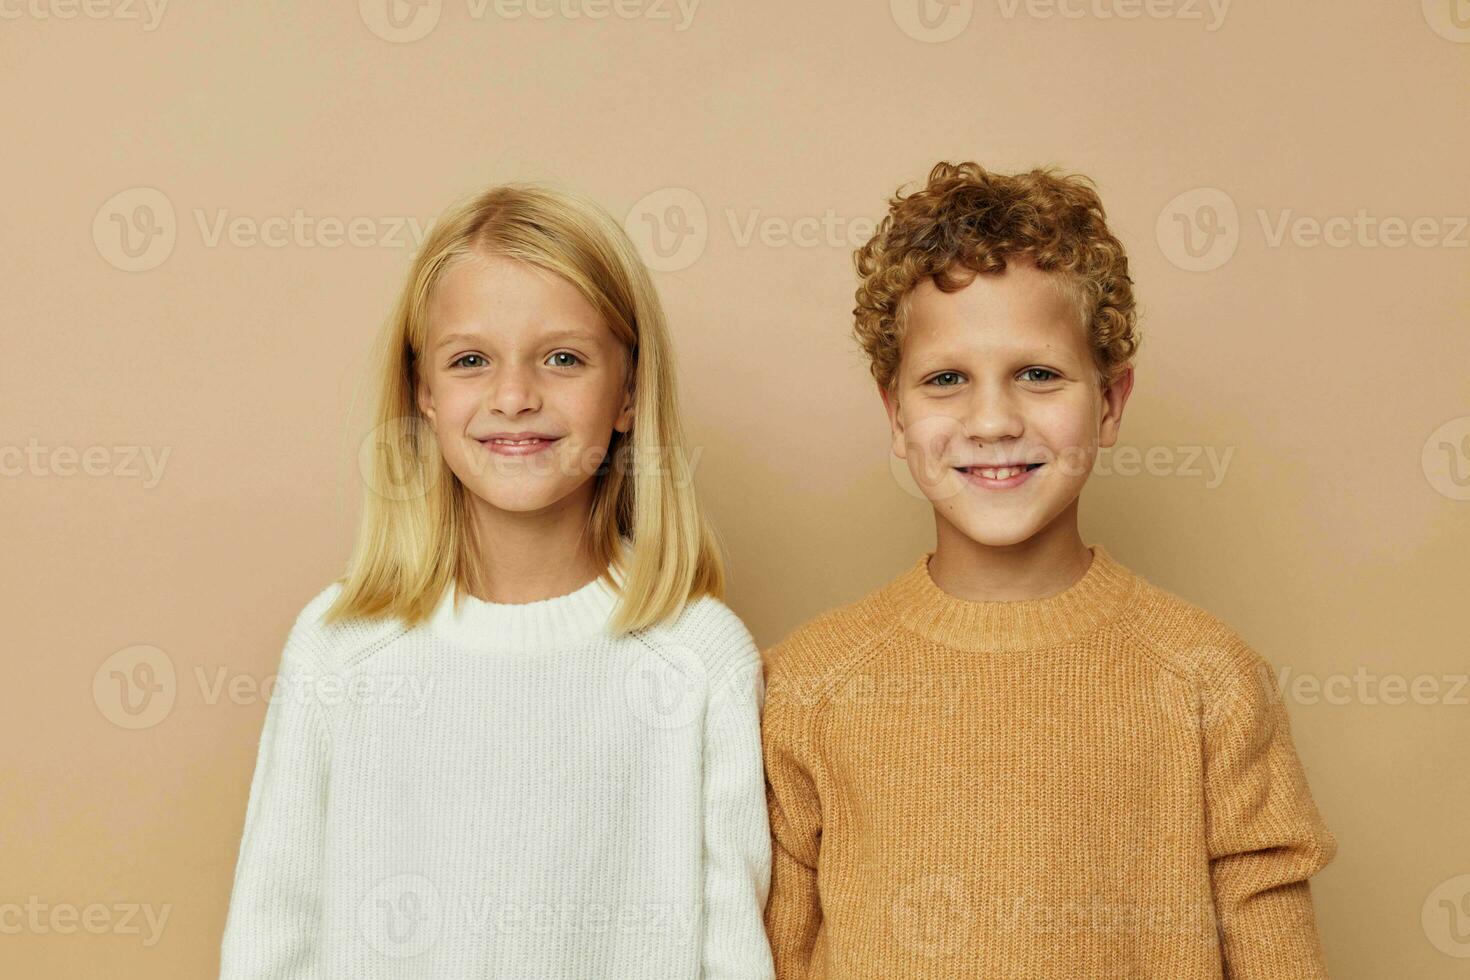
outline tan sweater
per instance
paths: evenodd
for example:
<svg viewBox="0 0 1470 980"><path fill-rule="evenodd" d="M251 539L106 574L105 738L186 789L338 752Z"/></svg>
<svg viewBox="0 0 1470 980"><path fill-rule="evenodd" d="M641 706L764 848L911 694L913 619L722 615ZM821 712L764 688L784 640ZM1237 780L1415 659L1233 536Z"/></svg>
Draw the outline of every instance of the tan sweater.
<svg viewBox="0 0 1470 980"><path fill-rule="evenodd" d="M1135 575L1097 544L1086 576L1061 593L1033 601L975 602L948 595L929 578L927 552L897 578L855 602L820 615L763 655L766 684L763 737L773 849L772 883L764 915L779 977L819 980L999 978L1308 980L1327 976L1307 879L1331 861L1337 846L1314 805L1268 665L1221 620Z"/></svg>

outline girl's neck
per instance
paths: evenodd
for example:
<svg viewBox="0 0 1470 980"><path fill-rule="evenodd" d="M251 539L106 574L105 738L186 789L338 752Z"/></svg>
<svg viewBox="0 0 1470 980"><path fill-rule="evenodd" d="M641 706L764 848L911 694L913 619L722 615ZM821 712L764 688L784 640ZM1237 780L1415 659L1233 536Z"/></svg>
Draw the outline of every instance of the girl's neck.
<svg viewBox="0 0 1470 980"><path fill-rule="evenodd" d="M472 594L483 601L504 604L527 603L565 595L580 589L605 571L592 557L587 536L588 516L585 508L559 508L560 513L525 514L492 509L480 501L475 513L479 559Z"/></svg>

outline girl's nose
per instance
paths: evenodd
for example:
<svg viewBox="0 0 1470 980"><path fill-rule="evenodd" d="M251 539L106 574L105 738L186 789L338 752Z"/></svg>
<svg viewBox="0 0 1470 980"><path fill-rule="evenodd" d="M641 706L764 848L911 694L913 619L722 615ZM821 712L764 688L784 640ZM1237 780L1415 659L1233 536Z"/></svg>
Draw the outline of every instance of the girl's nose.
<svg viewBox="0 0 1470 980"><path fill-rule="evenodd" d="M500 368L489 383L488 398L490 406L500 414L513 416L527 410L539 409L541 402L539 388L534 377L534 369L508 364Z"/></svg>

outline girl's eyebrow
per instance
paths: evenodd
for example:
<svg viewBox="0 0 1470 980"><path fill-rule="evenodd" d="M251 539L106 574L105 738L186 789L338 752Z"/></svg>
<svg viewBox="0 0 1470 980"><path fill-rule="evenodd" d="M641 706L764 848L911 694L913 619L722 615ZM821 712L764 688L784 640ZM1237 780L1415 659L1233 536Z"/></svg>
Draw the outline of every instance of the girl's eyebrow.
<svg viewBox="0 0 1470 980"><path fill-rule="evenodd" d="M596 344L596 336L581 328L565 328L548 334L541 338L544 341L571 340L577 340L592 344Z"/></svg>
<svg viewBox="0 0 1470 980"><path fill-rule="evenodd" d="M596 339L593 335L582 329L576 328L566 328L545 335L539 338L541 342L549 342L563 340L578 340L595 345ZM436 350L461 342L470 343L477 343L485 339L485 335L459 331L443 336L435 346Z"/></svg>
<svg viewBox="0 0 1470 980"><path fill-rule="evenodd" d="M434 349L439 349L460 342L472 342L480 339L477 335L469 333L459 332L455 332L447 335L440 339Z"/></svg>

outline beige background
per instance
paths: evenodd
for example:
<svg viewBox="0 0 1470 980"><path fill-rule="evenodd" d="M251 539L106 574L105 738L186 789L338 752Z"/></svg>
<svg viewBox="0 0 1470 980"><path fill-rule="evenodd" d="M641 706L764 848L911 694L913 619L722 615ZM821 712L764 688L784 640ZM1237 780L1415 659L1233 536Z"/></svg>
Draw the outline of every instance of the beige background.
<svg viewBox="0 0 1470 980"><path fill-rule="evenodd" d="M1093 175L1132 258L1146 335L1121 441L1154 462L1134 472L1117 456L1084 494L1084 532L1141 574L1221 615L1281 670L1327 684L1332 698L1287 687L1295 738L1341 855L1313 884L1334 978L1459 977L1470 967L1470 720L1466 607L1470 545L1470 192L1470 9L1443 1L1205 4L1199 0L1074 0L1071 18L1044 3L962 0L924 29L910 0L791 3L703 0L689 21L670 0L541 0L537 3L426 2L398 29L379 3L96 5L33 0L2 7L5 286L0 398L8 695L0 720L0 949L7 978L213 976L268 682L292 617L345 563L361 492L355 454L367 428L359 385L370 339L400 286L420 226L452 199L500 179L547 178L592 193L642 238L672 318L699 484L733 554L731 604L766 647L809 616L885 582L933 544L931 511L890 468L883 411L848 332L854 282L849 255L895 188L943 157L1010 171L1048 162ZM158 689L124 704L113 670ZM358 242L334 245L332 223L358 219ZM299 210L309 233L270 239ZM1313 238L1312 221L1346 237Z"/></svg>

